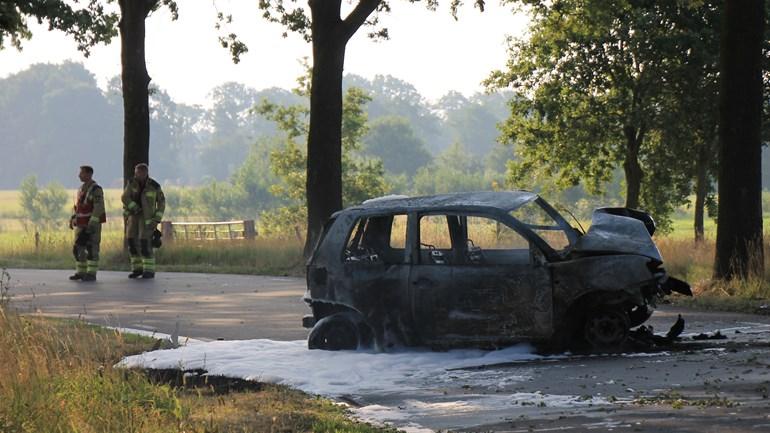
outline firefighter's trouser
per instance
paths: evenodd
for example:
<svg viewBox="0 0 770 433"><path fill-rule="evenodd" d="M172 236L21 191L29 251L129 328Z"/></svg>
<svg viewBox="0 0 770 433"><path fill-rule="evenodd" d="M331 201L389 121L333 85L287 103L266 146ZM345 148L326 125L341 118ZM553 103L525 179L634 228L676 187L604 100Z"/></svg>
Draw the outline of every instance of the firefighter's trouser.
<svg viewBox="0 0 770 433"><path fill-rule="evenodd" d="M155 272L155 261L153 249L151 242L155 224L151 224L147 225L141 214L129 216L126 229L126 236L128 245L132 271L139 272Z"/></svg>
<svg viewBox="0 0 770 433"><path fill-rule="evenodd" d="M76 273L83 275L90 274L95 276L98 270L99 255L101 235L101 223L90 227L86 226L77 226L74 231L73 253L76 263ZM85 244L82 242L83 236L86 236ZM80 243L77 239L81 239Z"/></svg>

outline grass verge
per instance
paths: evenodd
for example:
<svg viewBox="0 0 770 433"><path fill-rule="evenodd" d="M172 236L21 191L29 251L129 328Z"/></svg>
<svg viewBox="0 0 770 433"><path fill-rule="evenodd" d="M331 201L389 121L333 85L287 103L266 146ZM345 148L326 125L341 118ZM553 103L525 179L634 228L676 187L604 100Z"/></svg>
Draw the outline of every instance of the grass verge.
<svg viewBox="0 0 770 433"><path fill-rule="evenodd" d="M674 296L670 298L673 304L698 309L707 310L730 311L759 314L770 314L770 256L765 255L765 274L742 280L721 281L712 279L715 245L713 239L698 243L691 240L664 238L656 241L665 261L664 265L670 275L688 281L692 286L694 295L692 298L684 296ZM770 245L765 245L765 251L770 251Z"/></svg>
<svg viewBox="0 0 770 433"><path fill-rule="evenodd" d="M155 252L159 271L197 272L300 276L304 274L303 245L294 239L259 238L252 241L243 240L235 241L177 241L165 244ZM73 240L70 232L43 233L36 242L34 236L22 233L0 233L0 267L64 269L73 269L72 244ZM103 231L100 256L100 270L128 270L128 255L123 247L121 230Z"/></svg>
<svg viewBox="0 0 770 433"><path fill-rule="evenodd" d="M231 432L311 432L382 433L396 431L350 420L344 408L329 401L280 386L260 385L224 389L205 384L178 386L139 371L116 369L111 367L124 356L148 350L158 342L150 338L128 335L70 320L56 320L17 315L7 310L7 302L0 300L0 375L0 431L5 433L38 432L204 433Z"/></svg>

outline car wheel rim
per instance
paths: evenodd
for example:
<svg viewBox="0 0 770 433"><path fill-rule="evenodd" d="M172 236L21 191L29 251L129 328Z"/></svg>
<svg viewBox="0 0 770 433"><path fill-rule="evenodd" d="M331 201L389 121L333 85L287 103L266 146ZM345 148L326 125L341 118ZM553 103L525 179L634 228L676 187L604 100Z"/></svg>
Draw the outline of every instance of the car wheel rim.
<svg viewBox="0 0 770 433"><path fill-rule="evenodd" d="M627 336L628 332L628 321L627 317L623 312L617 311L602 311L590 316L586 322L585 329L585 336L587 341L591 346L599 348L604 348L617 346L623 343Z"/></svg>

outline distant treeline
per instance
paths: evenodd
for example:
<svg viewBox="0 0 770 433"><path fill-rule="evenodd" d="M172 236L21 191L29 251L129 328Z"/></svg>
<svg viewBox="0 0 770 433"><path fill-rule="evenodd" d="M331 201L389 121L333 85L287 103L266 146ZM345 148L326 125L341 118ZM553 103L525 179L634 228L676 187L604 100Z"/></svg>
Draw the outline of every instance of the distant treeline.
<svg viewBox="0 0 770 433"><path fill-rule="evenodd" d="M0 189L16 189L25 175L36 174L41 183L58 182L67 187L77 187L77 167L83 163L96 167L96 178L107 187L120 187L122 161L122 102L119 78L114 76L105 90L99 88L93 75L81 63L66 62L62 64L39 64L0 80L0 150L6 157L0 173ZM497 124L507 117L510 93L478 94L469 98L452 91L434 103L429 102L409 83L390 76L377 76L372 81L352 74L345 77L345 88L356 86L372 98L366 105L369 127L361 152L382 159L386 172L406 177L409 185L417 171L457 144L471 157L481 161L496 148ZM307 104L307 99L287 89L273 88L258 90L230 81L211 90L213 106L209 109L175 102L163 89L152 87L150 99L151 121L151 174L166 185L203 185L215 180L227 180L242 165L256 142L274 137L278 131L275 123L255 113L252 109L264 100L280 106ZM504 160L497 155L498 170L504 172ZM483 173L482 164L477 164L479 174Z"/></svg>

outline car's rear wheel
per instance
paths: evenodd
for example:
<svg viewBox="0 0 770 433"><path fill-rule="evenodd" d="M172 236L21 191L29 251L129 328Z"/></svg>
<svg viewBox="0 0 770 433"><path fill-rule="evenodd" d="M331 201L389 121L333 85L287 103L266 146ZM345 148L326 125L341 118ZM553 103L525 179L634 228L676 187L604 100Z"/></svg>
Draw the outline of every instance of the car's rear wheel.
<svg viewBox="0 0 770 433"><path fill-rule="evenodd" d="M337 313L322 319L313 327L308 338L308 349L334 350L354 350L360 347L367 335L362 335L361 327L366 325L355 319L352 314L344 313Z"/></svg>
<svg viewBox="0 0 770 433"><path fill-rule="evenodd" d="M586 342L592 349L612 349L619 348L625 341L629 335L630 321L628 315L625 311L619 308L614 308L606 307L596 309L587 314L583 328L583 335Z"/></svg>

